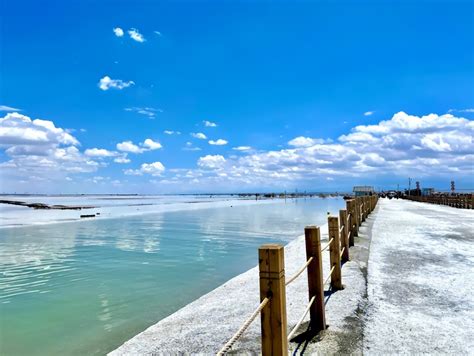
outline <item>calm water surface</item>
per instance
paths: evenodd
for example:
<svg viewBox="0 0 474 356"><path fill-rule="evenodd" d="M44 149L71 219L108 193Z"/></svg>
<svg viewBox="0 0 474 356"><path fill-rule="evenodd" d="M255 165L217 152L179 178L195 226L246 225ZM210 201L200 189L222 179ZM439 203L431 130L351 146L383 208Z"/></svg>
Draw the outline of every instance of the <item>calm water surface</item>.
<svg viewBox="0 0 474 356"><path fill-rule="evenodd" d="M326 211L335 212L344 205L342 199L319 199L313 198L244 206L205 209L154 214L115 219L4 229L0 229L0 355L64 355L105 354L144 329L231 278L257 264L257 248L260 244L274 242L286 243L302 233L305 225L326 223Z"/></svg>

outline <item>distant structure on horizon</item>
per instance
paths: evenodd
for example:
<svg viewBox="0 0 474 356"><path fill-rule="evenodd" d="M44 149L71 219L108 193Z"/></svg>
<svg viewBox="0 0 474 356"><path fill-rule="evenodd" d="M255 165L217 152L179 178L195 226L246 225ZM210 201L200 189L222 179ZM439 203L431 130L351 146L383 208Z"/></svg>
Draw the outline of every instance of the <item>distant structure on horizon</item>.
<svg viewBox="0 0 474 356"><path fill-rule="evenodd" d="M367 196L375 194L374 187L372 186L354 186L353 189L353 191L356 197L363 196Z"/></svg>

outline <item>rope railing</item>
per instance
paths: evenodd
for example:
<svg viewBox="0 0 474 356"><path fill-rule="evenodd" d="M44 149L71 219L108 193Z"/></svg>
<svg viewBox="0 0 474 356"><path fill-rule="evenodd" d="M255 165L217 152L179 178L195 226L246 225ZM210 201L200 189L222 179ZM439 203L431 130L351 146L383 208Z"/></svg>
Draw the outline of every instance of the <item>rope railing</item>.
<svg viewBox="0 0 474 356"><path fill-rule="evenodd" d="M330 239L328 243L322 248L321 247L321 252L322 252L329 248L333 241L334 241L333 237L332 239Z"/></svg>
<svg viewBox="0 0 474 356"><path fill-rule="evenodd" d="M321 246L320 228L316 226L305 227L306 262L290 278L286 279L284 261L284 246L273 244L264 245L259 248L260 289L260 297L261 303L222 348L216 355L222 356L230 350L260 313L261 316L261 339L262 348L261 352L263 356L276 354L284 356L288 355L288 344L294 337L309 313L311 330L317 332L326 329L325 312L325 287L329 282L332 292L343 289L341 268L344 262L349 261L350 246L354 246L354 237L358 237L358 230L364 220L376 206L378 197L373 196L368 197L357 197L346 202L346 210L339 210L339 217L328 216L328 243ZM297 279L307 269L308 281L309 302L295 326L288 332L286 312L286 287ZM329 249L330 272L323 281L322 252Z"/></svg>
<svg viewBox="0 0 474 356"><path fill-rule="evenodd" d="M340 257L341 259L345 251L345 247L343 247L340 253Z"/></svg>
<svg viewBox="0 0 474 356"><path fill-rule="evenodd" d="M308 266L312 261L313 259L313 257L310 257L307 261L300 269L297 273L288 280L285 283L286 287L288 285L298 278L301 274Z"/></svg>
<svg viewBox="0 0 474 356"><path fill-rule="evenodd" d="M217 354L217 356L221 356L228 352L245 331L255 319L266 305L269 301L271 299L267 297L266 299L265 297L257 308L252 314L242 325L239 329L232 337L222 348Z"/></svg>
<svg viewBox="0 0 474 356"><path fill-rule="evenodd" d="M333 266L330 271L329 275L328 276L324 282L323 285L327 284L327 283L331 277L334 271L336 266Z"/></svg>
<svg viewBox="0 0 474 356"><path fill-rule="evenodd" d="M311 307L315 300L316 296L313 296L311 299L304 312L300 319L293 329L288 335L288 341L290 341L296 332L297 330L301 325L304 319L308 313Z"/></svg>

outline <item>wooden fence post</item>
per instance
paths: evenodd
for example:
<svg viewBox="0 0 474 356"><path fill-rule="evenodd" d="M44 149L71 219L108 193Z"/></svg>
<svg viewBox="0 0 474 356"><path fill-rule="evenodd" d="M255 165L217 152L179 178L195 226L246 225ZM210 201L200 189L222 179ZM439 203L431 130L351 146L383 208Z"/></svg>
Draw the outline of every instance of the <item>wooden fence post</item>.
<svg viewBox="0 0 474 356"><path fill-rule="evenodd" d="M356 200L353 199L346 201L347 212L348 211L350 215L349 224L349 229L351 232L349 238L349 246L354 246L354 236L357 236L356 216L355 207L355 201Z"/></svg>
<svg viewBox="0 0 474 356"><path fill-rule="evenodd" d="M339 228L338 218L331 216L328 218L329 236L329 240L334 239L330 246L330 261L331 269L334 267L331 277L331 286L333 290L338 290L343 289L341 277L340 249Z"/></svg>
<svg viewBox="0 0 474 356"><path fill-rule="evenodd" d="M361 222L360 221L360 200L357 196L357 198L355 198L355 219L356 231L354 236L358 236L358 233Z"/></svg>
<svg viewBox="0 0 474 356"><path fill-rule="evenodd" d="M346 262L349 261L349 240L348 236L349 228L347 220L347 211L345 210L340 210L339 212L339 216L341 224L344 228L342 229L341 236L341 246L344 250L343 254L342 255L342 262Z"/></svg>
<svg viewBox="0 0 474 356"><path fill-rule="evenodd" d="M275 244L266 244L259 248L260 293L260 301L268 297L271 298L261 312L261 335L262 355L281 355L286 356L288 353L287 328L286 303L285 277L284 264L284 250L283 246Z"/></svg>
<svg viewBox="0 0 474 356"><path fill-rule="evenodd" d="M321 251L320 232L320 228L316 226L306 226L305 231L306 254L307 260L313 256L313 261L309 264L307 268L308 283L309 301L314 295L315 299L310 309L310 317L311 331L318 332L326 329L324 295L323 275Z"/></svg>

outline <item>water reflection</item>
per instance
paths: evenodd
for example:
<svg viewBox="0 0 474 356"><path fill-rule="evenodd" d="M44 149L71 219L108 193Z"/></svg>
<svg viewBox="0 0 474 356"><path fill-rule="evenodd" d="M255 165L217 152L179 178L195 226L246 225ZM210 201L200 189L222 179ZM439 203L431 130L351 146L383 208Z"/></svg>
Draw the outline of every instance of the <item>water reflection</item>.
<svg viewBox="0 0 474 356"><path fill-rule="evenodd" d="M316 199L298 203L278 201L272 204L200 209L123 218L0 230L0 327L2 334L2 354L104 354L140 331L232 277L256 264L256 247L265 242L287 242L303 232L304 225L325 223L326 211L340 207L343 201L335 199Z"/></svg>

